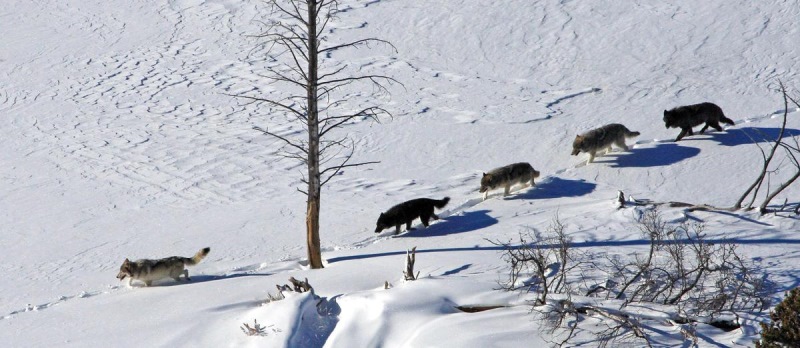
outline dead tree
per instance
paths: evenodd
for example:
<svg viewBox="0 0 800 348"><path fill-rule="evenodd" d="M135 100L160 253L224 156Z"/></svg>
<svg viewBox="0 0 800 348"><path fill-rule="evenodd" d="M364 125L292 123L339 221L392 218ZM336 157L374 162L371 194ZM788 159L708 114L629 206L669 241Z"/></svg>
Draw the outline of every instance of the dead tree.
<svg viewBox="0 0 800 348"><path fill-rule="evenodd" d="M375 105L352 110L345 107L352 97L343 91L344 87L360 83L371 85L377 93L388 93L386 85L397 82L394 78L378 74L366 74L350 73L355 69L342 62L333 62L329 57L335 51L383 43L395 50L389 42L375 38L367 38L345 43L331 44L329 23L339 13L337 0L268 0L275 18L262 22L265 31L254 37L260 42L252 54L259 54L258 61L266 63L264 78L275 87L275 91L265 95L258 95L258 90L231 95L268 108L268 113L284 115L289 122L299 125L305 131L298 134L287 134L269 128L253 127L258 131L279 140L283 145L281 155L301 162L307 166L307 173L302 174L302 182L308 187L298 190L307 196L306 223L308 261L311 268L322 268L319 230L320 224L321 188L345 168L366 165L378 162L351 162L356 142L345 135L336 136L334 131L355 120L370 119L377 121L380 115L392 116L385 108Z"/></svg>

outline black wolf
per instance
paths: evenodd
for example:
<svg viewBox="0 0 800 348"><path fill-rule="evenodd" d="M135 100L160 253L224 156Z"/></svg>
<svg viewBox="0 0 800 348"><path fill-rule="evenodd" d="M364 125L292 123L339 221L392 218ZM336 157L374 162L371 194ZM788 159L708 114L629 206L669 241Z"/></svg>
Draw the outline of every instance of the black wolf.
<svg viewBox="0 0 800 348"><path fill-rule="evenodd" d="M675 140L677 142L687 135L694 135L692 127L705 123L705 125L700 131L701 135L709 126L719 131L723 130L718 122L734 125L734 121L726 117L720 107L710 102L677 107L669 111L665 110L663 118L666 128L679 128L683 129Z"/></svg>
<svg viewBox="0 0 800 348"><path fill-rule="evenodd" d="M441 209L449 202L450 198L446 197L440 200L425 198L421 198L410 200L394 206L378 217L375 233L378 233L385 229L393 226L396 227L395 234L399 234L401 225L406 223L406 231L412 230L411 225L413 219L420 218L423 225L427 227L431 218L438 220L438 216L434 214L434 208Z"/></svg>

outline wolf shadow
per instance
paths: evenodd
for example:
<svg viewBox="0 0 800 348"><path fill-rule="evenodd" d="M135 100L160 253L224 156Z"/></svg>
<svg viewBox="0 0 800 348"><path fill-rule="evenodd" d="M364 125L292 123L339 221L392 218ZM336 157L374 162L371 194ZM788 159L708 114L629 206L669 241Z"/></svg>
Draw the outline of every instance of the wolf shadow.
<svg viewBox="0 0 800 348"><path fill-rule="evenodd" d="M638 167L642 168L649 167L667 166L694 157L700 153L700 149L692 147L683 146L673 143L661 143L654 147L640 148L631 149L626 153L613 156L606 156L603 161L599 161L596 163L609 163L611 167L615 168L632 167Z"/></svg>
<svg viewBox="0 0 800 348"><path fill-rule="evenodd" d="M548 199L566 197L577 197L586 195L594 191L596 184L582 180L565 179L556 177L550 177L540 181L537 185L515 195L504 198L508 200L527 200Z"/></svg>
<svg viewBox="0 0 800 348"><path fill-rule="evenodd" d="M758 143L771 143L775 141L780 134L781 128L773 127L743 127L727 129L726 132L711 133L711 139L724 146L735 146ZM800 130L794 129L786 128L782 136L783 139L800 135Z"/></svg>
<svg viewBox="0 0 800 348"><path fill-rule="evenodd" d="M426 228L419 228L396 236L396 238L415 237L431 237L442 236L479 230L498 223L498 220L488 214L490 210L479 210L477 211L469 211L463 212L457 215L453 215L445 217L441 217L437 223L431 225Z"/></svg>

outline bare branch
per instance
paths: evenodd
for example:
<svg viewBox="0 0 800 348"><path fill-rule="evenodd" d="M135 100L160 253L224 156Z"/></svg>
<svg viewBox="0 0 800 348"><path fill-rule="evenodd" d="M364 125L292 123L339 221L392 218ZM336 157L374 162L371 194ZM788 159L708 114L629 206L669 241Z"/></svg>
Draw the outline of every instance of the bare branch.
<svg viewBox="0 0 800 348"><path fill-rule="evenodd" d="M271 105L279 107L304 119L305 119L305 114L301 112L290 106L284 104L280 102L269 99L249 96L245 95L237 94L239 95L233 94L224 94L233 97L247 99L254 101L267 103Z"/></svg>
<svg viewBox="0 0 800 348"><path fill-rule="evenodd" d="M381 89L385 89L377 80L385 80L396 83L401 85L403 84L391 77L383 75L363 75L365 76L350 77L330 80L324 81L319 81L318 85L322 86L324 85L335 84L343 82L350 81L370 80L377 85L381 87Z"/></svg>
<svg viewBox="0 0 800 348"><path fill-rule="evenodd" d="M307 26L308 23L303 16L300 10L296 5L296 1L289 1L293 8L293 11L286 9L279 4L277 0L270 0L270 3L273 7L278 9L282 13L289 16L295 20L299 21L303 25Z"/></svg>
<svg viewBox="0 0 800 348"><path fill-rule="evenodd" d="M740 198L734 205L734 208L739 209L743 200L758 186L760 186L764 179L769 165L773 158L776 151L780 144L784 134L787 120L788 108L788 96L785 87L781 81L779 81L780 89L783 94L784 100L784 112L782 125L779 133L769 154L763 164L761 172L757 178L751 186L747 188ZM757 194L757 188L753 194L754 198Z"/></svg>
<svg viewBox="0 0 800 348"><path fill-rule="evenodd" d="M294 142L282 136L264 129L254 125L253 129L261 132L265 134L276 138L282 141L287 145L294 148L303 153L307 155L309 151L305 147L301 146Z"/></svg>
<svg viewBox="0 0 800 348"><path fill-rule="evenodd" d="M391 115L388 111L382 108L378 107L368 107L354 114L348 115L328 117L320 120L324 125L320 131L320 136L323 136L333 129L337 128L342 125L355 118L360 117L367 117L371 118L376 121L378 121L377 114L382 113ZM332 124L328 125L328 121L336 121Z"/></svg>
<svg viewBox="0 0 800 348"><path fill-rule="evenodd" d="M376 43L382 43L387 45L391 47L396 54L398 52L397 48L391 43L385 40L374 38L366 38L368 39L363 39L344 44L342 44L330 47L324 49L318 50L318 53L323 53L340 49L351 47L356 47L364 45L369 47L369 43L375 42Z"/></svg>
<svg viewBox="0 0 800 348"><path fill-rule="evenodd" d="M341 164L331 167L326 168L320 171L320 177L324 176L329 170L334 172L331 174L321 182L320 187L324 186L328 182L345 168L362 166L372 164L376 164L381 162L377 161L371 161L349 164L348 163L353 156L353 152L350 152Z"/></svg>
<svg viewBox="0 0 800 348"><path fill-rule="evenodd" d="M323 80L328 77L333 76L341 72L342 71L347 68L347 65L345 65L341 67L334 71L333 72L324 74L318 77L319 80Z"/></svg>

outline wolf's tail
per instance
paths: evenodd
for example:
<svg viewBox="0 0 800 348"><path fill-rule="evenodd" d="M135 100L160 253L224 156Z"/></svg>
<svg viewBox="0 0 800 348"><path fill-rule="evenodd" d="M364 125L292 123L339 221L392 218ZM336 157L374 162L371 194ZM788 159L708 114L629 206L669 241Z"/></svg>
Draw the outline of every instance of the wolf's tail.
<svg viewBox="0 0 800 348"><path fill-rule="evenodd" d="M434 206L439 209L443 208L446 204L447 205L450 199L449 197L446 197L441 200L435 201Z"/></svg>
<svg viewBox="0 0 800 348"><path fill-rule="evenodd" d="M720 118L720 122L731 125L735 125L734 121L730 119L723 115L721 115Z"/></svg>
<svg viewBox="0 0 800 348"><path fill-rule="evenodd" d="M625 137L629 138L636 137L640 135L640 132L636 131L631 131L627 129L626 128Z"/></svg>
<svg viewBox="0 0 800 348"><path fill-rule="evenodd" d="M190 266L198 264L201 261L208 255L210 251L210 247L206 247L197 252L193 257L189 258L185 258L184 263L186 265L190 265Z"/></svg>

